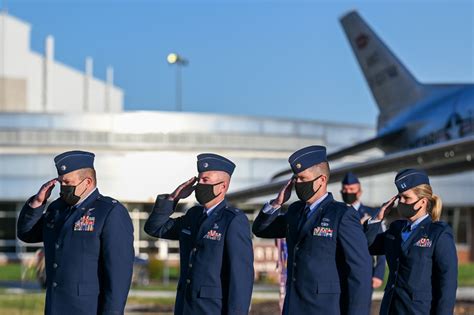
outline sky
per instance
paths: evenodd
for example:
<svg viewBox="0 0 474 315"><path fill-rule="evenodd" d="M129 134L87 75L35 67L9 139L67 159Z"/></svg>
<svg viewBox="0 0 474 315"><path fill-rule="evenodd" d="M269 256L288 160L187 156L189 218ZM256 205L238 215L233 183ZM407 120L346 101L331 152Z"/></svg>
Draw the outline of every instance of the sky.
<svg viewBox="0 0 474 315"><path fill-rule="evenodd" d="M55 39L55 59L83 71L86 57L94 58L94 76L104 80L107 65L114 66L116 84L125 91L125 110L175 110L176 68L166 63L166 57L171 52L177 52L190 61L182 71L183 111L305 119L358 123L375 125L378 110L339 23L339 17L351 10L356 9L420 82L474 83L474 1L336 1L260 1L212 1L76 0L72 1L16 0L0 0L1 5L11 14L32 24L31 44L34 51L44 52L44 38L51 33Z"/></svg>

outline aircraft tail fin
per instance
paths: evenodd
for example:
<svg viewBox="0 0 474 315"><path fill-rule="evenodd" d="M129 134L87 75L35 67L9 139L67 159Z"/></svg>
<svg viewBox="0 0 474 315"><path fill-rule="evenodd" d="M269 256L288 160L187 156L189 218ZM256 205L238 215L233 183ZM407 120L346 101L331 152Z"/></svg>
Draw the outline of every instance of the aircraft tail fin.
<svg viewBox="0 0 474 315"><path fill-rule="evenodd" d="M380 111L378 125L380 129L384 124L403 110L423 98L428 92L426 87L418 82L414 77L367 24L355 10L347 14L340 19L343 28L369 86Z"/></svg>

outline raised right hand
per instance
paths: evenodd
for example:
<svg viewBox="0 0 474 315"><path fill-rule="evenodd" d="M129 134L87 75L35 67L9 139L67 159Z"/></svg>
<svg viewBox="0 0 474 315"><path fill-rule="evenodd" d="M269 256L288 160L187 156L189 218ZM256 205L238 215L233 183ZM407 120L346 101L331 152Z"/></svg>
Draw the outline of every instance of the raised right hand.
<svg viewBox="0 0 474 315"><path fill-rule="evenodd" d="M58 182L57 178L55 178L51 180L42 185L38 192L34 197L30 203L30 207L35 208L39 207L46 202L49 197L50 197L51 193L54 188L56 183Z"/></svg>
<svg viewBox="0 0 474 315"><path fill-rule="evenodd" d="M399 197L398 195L395 195L387 202L383 204L380 210L377 215L376 219L379 220L383 220L388 213L389 213L393 206L395 202Z"/></svg>
<svg viewBox="0 0 474 315"><path fill-rule="evenodd" d="M193 176L192 178L178 186L169 196L168 199L172 200L177 201L180 199L188 197L194 190L194 183L198 180L196 179L198 178Z"/></svg>
<svg viewBox="0 0 474 315"><path fill-rule="evenodd" d="M288 201L291 196L291 191L295 181L294 177L293 179L292 177L280 191L275 199L271 202L271 206L275 208L277 208L281 207L284 203Z"/></svg>

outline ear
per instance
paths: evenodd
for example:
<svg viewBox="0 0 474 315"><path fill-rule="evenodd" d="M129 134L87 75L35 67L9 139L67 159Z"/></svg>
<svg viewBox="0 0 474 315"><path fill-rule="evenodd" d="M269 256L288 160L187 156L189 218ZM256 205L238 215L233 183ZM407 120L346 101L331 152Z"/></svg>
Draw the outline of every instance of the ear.
<svg viewBox="0 0 474 315"><path fill-rule="evenodd" d="M416 202L414 206L418 206L419 207L414 209L419 210L421 210L421 208L425 207L426 210L427 208L427 204L428 206L426 198L422 198Z"/></svg>
<svg viewBox="0 0 474 315"><path fill-rule="evenodd" d="M322 174L321 176L321 180L322 184L326 184L327 186L328 181L328 177L326 175Z"/></svg>
<svg viewBox="0 0 474 315"><path fill-rule="evenodd" d="M222 190L224 193L228 190L229 186L229 182L228 181L224 181L222 185Z"/></svg>
<svg viewBox="0 0 474 315"><path fill-rule="evenodd" d="M86 181L89 186L93 184L93 180L89 177L88 178L87 176Z"/></svg>

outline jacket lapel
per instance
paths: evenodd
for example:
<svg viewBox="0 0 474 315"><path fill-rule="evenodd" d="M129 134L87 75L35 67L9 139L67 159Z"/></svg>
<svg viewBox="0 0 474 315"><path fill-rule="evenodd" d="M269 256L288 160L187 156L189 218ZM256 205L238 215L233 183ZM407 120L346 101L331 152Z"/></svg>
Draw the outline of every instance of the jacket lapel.
<svg viewBox="0 0 474 315"><path fill-rule="evenodd" d="M307 219L298 235L298 240L296 241L300 242L308 233L314 225L317 220L321 217L321 215L324 211L325 207L333 201L332 193L328 193L328 195L316 208L308 219ZM304 206L303 208L301 211L304 211Z"/></svg>
<svg viewBox="0 0 474 315"><path fill-rule="evenodd" d="M430 216L429 216L423 220L415 229L410 235L406 241L402 243L402 249L406 256L407 255L414 244L419 238L422 235L427 233L428 232L427 227L431 222L432 221Z"/></svg>
<svg viewBox="0 0 474 315"><path fill-rule="evenodd" d="M199 228L197 235L197 241L201 240L211 227L222 215L222 213L225 207L227 207L227 203L224 199L211 213L204 221Z"/></svg>
<svg viewBox="0 0 474 315"><path fill-rule="evenodd" d="M72 232L74 228L74 222L75 222L88 210L90 205L100 197L100 194L97 188L91 195L87 197L87 199L83 201L79 207L79 208L72 210L72 212L68 218L66 220L62 226L61 230L60 231L59 238L63 238L65 234L69 231Z"/></svg>

